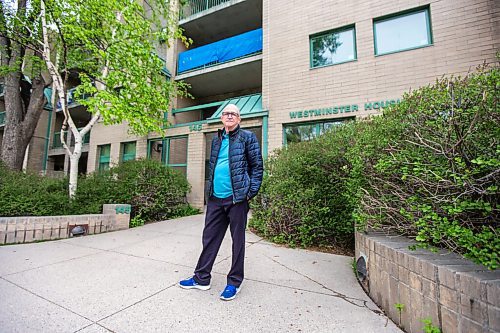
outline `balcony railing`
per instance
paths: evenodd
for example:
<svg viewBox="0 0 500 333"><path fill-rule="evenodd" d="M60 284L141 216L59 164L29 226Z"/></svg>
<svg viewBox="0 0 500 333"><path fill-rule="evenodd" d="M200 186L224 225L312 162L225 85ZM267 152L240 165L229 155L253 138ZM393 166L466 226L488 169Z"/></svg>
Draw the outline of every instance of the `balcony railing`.
<svg viewBox="0 0 500 333"><path fill-rule="evenodd" d="M6 112L0 112L0 127L5 125L5 122Z"/></svg>
<svg viewBox="0 0 500 333"><path fill-rule="evenodd" d="M262 52L262 28L261 28L235 36L180 53L178 60L178 74L184 73L190 71L213 66L243 58L258 54Z"/></svg>
<svg viewBox="0 0 500 333"><path fill-rule="evenodd" d="M62 148L63 146L61 142L61 133L68 133L65 131L61 131L63 132L55 132L53 138L52 147L53 149ZM90 132L88 132L83 138L83 143L84 145L89 144L90 140ZM70 146L74 146L75 142L74 140L74 136L73 135L70 144ZM82 129L77 129L80 130Z"/></svg>
<svg viewBox="0 0 500 333"><path fill-rule="evenodd" d="M79 103L77 102L75 94L76 88L72 88L67 91L67 100L68 108L74 107L79 105ZM47 101L47 106L51 108L52 108L51 101L52 93L52 89L50 88L46 88L45 93L48 103ZM61 111L61 105L59 101L58 100L56 104L57 106L57 111ZM80 99L85 99L89 96L85 95L84 95L77 98Z"/></svg>
<svg viewBox="0 0 500 333"><path fill-rule="evenodd" d="M180 18L181 20L193 15L194 15L211 8L230 1L231 0L187 0L184 5L182 5L180 12Z"/></svg>

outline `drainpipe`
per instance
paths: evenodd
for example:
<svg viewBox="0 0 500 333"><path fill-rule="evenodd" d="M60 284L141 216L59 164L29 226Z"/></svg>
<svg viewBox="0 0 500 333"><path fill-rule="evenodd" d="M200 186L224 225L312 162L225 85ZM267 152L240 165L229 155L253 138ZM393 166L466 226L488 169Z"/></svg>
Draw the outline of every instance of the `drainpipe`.
<svg viewBox="0 0 500 333"><path fill-rule="evenodd" d="M42 169L43 175L46 175L48 158L48 154L50 139L51 128L52 118L52 114L53 114L56 101L56 94L55 85L53 82L51 90L50 101L46 93L47 100L50 102L51 109L47 111L49 111L49 115L48 119L47 130L45 139L44 152L43 164Z"/></svg>
<svg viewBox="0 0 500 333"><path fill-rule="evenodd" d="M264 116L262 120L262 147L263 145L262 150L263 158L266 159L267 159L268 151L268 116Z"/></svg>
<svg viewBox="0 0 500 333"><path fill-rule="evenodd" d="M51 125L52 119L52 115L54 111L54 110L53 106L52 109L48 110L49 114L48 119L47 130L45 140L44 150L43 165L42 169L43 173L43 175L46 175L48 159L48 153L50 141Z"/></svg>

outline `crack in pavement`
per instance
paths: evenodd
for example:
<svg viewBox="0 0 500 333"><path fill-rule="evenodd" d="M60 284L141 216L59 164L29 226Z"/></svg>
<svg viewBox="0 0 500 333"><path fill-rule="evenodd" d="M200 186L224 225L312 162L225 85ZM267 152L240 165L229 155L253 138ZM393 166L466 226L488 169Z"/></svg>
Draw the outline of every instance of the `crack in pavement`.
<svg viewBox="0 0 500 333"><path fill-rule="evenodd" d="M327 295L341 299L357 307L365 308L374 313L378 315L384 315L382 311L375 309L370 308L367 303L369 301L345 295L332 289L308 276L283 264L275 259L264 255L267 258L271 260L284 268L296 273L315 283L319 285L323 288L330 291L333 294L325 294Z"/></svg>
<svg viewBox="0 0 500 333"><path fill-rule="evenodd" d="M89 321L94 323L95 322L91 319L86 317L85 316L74 311L51 300L44 297L14 282L9 280L2 277L0 277L0 279L5 281L29 293L50 303L54 305L72 313Z"/></svg>

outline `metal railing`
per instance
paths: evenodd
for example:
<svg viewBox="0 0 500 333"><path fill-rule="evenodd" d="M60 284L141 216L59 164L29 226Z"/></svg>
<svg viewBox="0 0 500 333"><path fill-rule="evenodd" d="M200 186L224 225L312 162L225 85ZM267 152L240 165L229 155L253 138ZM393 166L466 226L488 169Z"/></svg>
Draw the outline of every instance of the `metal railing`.
<svg viewBox="0 0 500 333"><path fill-rule="evenodd" d="M186 0L184 5L181 5L179 16L181 20L209 9L211 8L230 1L231 0Z"/></svg>
<svg viewBox="0 0 500 333"><path fill-rule="evenodd" d="M4 126L5 124L6 112L0 112L0 126Z"/></svg>
<svg viewBox="0 0 500 333"><path fill-rule="evenodd" d="M71 108L80 105L77 101L75 97L75 94L76 88L72 88L67 91L67 102L68 108ZM46 95L47 103L46 107L47 106L50 108L52 108L51 102L52 90L51 88L46 88L45 97ZM58 111L62 110L61 105L59 101L56 101L57 108L57 112ZM85 99L89 97L89 95L84 94L83 96L79 96L79 99Z"/></svg>
<svg viewBox="0 0 500 333"><path fill-rule="evenodd" d="M52 149L62 148L63 146L61 142L61 133L67 133L66 131L63 131L59 132L55 132L53 136ZM83 138L83 143L84 145L89 144L90 140L90 132L88 132ZM74 146L75 143L74 138L72 135L71 139L70 146ZM80 130L82 129L77 129ZM67 141L67 136L66 139Z"/></svg>

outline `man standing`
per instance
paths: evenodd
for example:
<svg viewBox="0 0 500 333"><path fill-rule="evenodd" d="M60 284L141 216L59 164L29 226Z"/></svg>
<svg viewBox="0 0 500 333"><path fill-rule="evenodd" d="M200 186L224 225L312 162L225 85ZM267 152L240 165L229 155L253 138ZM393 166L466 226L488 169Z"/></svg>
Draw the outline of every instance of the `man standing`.
<svg viewBox="0 0 500 333"><path fill-rule="evenodd" d="M239 291L244 277L245 231L249 206L248 201L256 195L261 186L263 174L263 163L261 151L255 134L240 128L239 124L241 120L239 108L233 104L228 104L223 110L221 118L224 128L219 130L217 136L213 139L211 148L208 189L208 199L205 223L202 239L203 249L198 261L193 277L180 281L179 286L186 289L195 289L206 290L210 289L211 271L228 226L230 230L232 239L232 264L231 269L227 276L227 285L220 297L223 300L233 300Z"/></svg>

